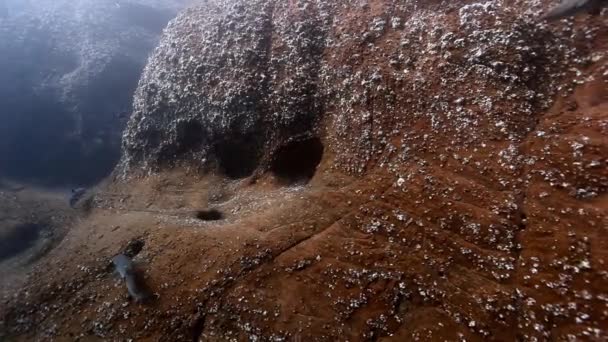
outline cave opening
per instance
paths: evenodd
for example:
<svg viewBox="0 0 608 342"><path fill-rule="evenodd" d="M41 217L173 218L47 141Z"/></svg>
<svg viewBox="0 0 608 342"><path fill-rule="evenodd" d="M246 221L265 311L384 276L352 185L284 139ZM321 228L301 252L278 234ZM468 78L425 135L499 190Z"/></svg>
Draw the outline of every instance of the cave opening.
<svg viewBox="0 0 608 342"><path fill-rule="evenodd" d="M324 151L324 146L319 138L314 137L308 139L293 141L278 149L272 162L270 170L281 182L289 184L300 183L306 183L312 179L316 172L318 166L322 159Z"/></svg>
<svg viewBox="0 0 608 342"><path fill-rule="evenodd" d="M37 242L41 236L41 232L46 228L42 225L34 223L27 223L23 224L20 224L8 229L4 234L0 234L0 261L13 257L33 247Z"/></svg>
<svg viewBox="0 0 608 342"><path fill-rule="evenodd" d="M203 143L204 132L203 127L200 122L192 120L193 121L183 121L177 124L178 149L177 147L176 155L179 155L190 152L195 151L201 147Z"/></svg>
<svg viewBox="0 0 608 342"><path fill-rule="evenodd" d="M241 179L251 176L257 167L259 160L259 153L258 144L252 139L244 139L240 140L225 140L220 142L215 145L214 150L218 165L219 170L222 174L231 179Z"/></svg>
<svg viewBox="0 0 608 342"><path fill-rule="evenodd" d="M224 217L223 213L216 209L210 209L208 210L201 210L196 212L195 215L196 218L203 221L218 221L224 219Z"/></svg>

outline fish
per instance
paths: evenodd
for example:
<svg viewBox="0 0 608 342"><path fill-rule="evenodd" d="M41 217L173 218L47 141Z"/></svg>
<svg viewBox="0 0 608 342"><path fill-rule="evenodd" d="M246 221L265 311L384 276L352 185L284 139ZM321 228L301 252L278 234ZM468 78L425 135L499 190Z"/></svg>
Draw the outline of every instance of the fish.
<svg viewBox="0 0 608 342"><path fill-rule="evenodd" d="M549 21L561 19L567 17L576 15L583 12L592 13L598 13L604 7L608 6L608 0L563 0L560 4L555 7L543 16L543 19Z"/></svg>
<svg viewBox="0 0 608 342"><path fill-rule="evenodd" d="M138 302L143 302L151 297L149 292L146 287L140 274L137 270L131 258L123 254L119 254L112 258L112 262L116 270L120 276L126 283L127 290L131 298Z"/></svg>

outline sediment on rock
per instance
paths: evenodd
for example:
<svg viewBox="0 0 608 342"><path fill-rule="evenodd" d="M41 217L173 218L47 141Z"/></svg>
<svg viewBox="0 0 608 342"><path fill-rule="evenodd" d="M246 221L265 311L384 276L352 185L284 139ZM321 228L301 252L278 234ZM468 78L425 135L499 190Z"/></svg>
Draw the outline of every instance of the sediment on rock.
<svg viewBox="0 0 608 342"><path fill-rule="evenodd" d="M282 1L212 1L182 13L169 26L145 70L136 93L134 111L124 135L122 161L115 181L99 194L97 207L86 221L73 230L63 250L53 255L53 261L66 268L52 278L58 298L47 298L39 285L50 281L40 273L29 293L11 298L4 321L10 335L38 336L38 327L63 337L74 331L103 338L156 338L170 340L495 340L605 339L608 320L605 310L607 239L602 234L608 215L605 200L608 187L606 123L607 13L548 24L538 20L549 3L521 1ZM145 235L145 247L137 257L146 267L148 280L159 296L153 307L128 305L110 278L96 268L127 242ZM91 266L81 273L73 293L63 290L76 268L65 261L79 253L82 241L91 242L80 263ZM91 308L76 320L55 311L29 312L41 303L51 307L62 300L72 309Z"/></svg>

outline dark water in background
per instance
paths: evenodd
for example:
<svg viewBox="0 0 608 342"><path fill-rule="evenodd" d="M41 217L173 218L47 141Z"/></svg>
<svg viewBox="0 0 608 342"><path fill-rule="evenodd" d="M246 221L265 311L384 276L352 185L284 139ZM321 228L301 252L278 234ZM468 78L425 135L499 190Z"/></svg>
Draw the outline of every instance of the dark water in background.
<svg viewBox="0 0 608 342"><path fill-rule="evenodd" d="M0 174L12 179L49 185L71 184L76 185L85 185L94 183L110 173L120 156L120 134L125 123L117 118L118 111L128 108L141 71L142 65L110 65L109 71L101 76L79 94L83 105L77 111L73 111L68 104L59 101L55 94L36 91L32 81L28 83L27 74L39 70L26 69L27 65L17 71L23 75L14 75L22 80L21 84L13 84L12 89L0 88L6 90L0 94Z"/></svg>
<svg viewBox="0 0 608 342"><path fill-rule="evenodd" d="M38 241L40 234L44 227L37 224L30 223L17 226L7 231L3 229L3 233L0 237L0 262L4 260L19 254L24 251L34 246Z"/></svg>
<svg viewBox="0 0 608 342"><path fill-rule="evenodd" d="M175 16L180 5L158 8L158 2L119 0L81 0L77 2L65 0L50 1L0 0L0 177L33 184L55 187L72 186L87 186L98 182L111 173L120 157L122 132L132 105L132 98L145 63L164 27ZM95 52L84 61L81 52L98 48L103 64L101 68L97 65ZM69 27L79 20L83 20L84 29L89 30L82 41L70 41L79 37L79 27ZM81 76L89 65L94 70L94 76L83 81ZM39 7L50 6L56 11L50 16L44 17L44 12ZM183 0L166 0L165 3L183 3ZM70 9L65 14L55 10L64 8ZM73 74L76 84L68 84ZM88 3L92 13L87 13ZM63 22L62 15L69 19Z"/></svg>

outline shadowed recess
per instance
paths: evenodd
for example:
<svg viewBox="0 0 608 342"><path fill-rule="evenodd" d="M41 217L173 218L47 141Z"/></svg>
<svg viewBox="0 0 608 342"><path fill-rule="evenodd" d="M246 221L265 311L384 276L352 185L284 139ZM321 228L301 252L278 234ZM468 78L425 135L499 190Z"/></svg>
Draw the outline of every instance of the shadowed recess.
<svg viewBox="0 0 608 342"><path fill-rule="evenodd" d="M323 157L324 147L319 138L309 138L309 139L294 141L280 148L275 155L274 159L271 166L271 172L275 174L278 179L283 182L289 184L304 182L308 182L314 176L318 166Z"/></svg>
<svg viewBox="0 0 608 342"><path fill-rule="evenodd" d="M203 142L203 128L201 124L197 121L186 121L178 123L177 127L178 143L178 147L176 153L177 156L187 153L195 151L199 149Z"/></svg>
<svg viewBox="0 0 608 342"><path fill-rule="evenodd" d="M224 219L224 215L219 211L215 209L211 209L207 210L203 210L195 212L195 217L200 220L205 221L216 221Z"/></svg>
<svg viewBox="0 0 608 342"><path fill-rule="evenodd" d="M239 179L248 177L254 172L258 165L259 159L259 154L258 145L254 139L245 139L237 140L233 139L218 142L215 146L214 150L220 172L227 177L233 179Z"/></svg>
<svg viewBox="0 0 608 342"><path fill-rule="evenodd" d="M139 254L143 249L145 245L145 241L142 239L138 238L138 239L131 240L128 244L124 249L123 254L131 258L132 258Z"/></svg>

